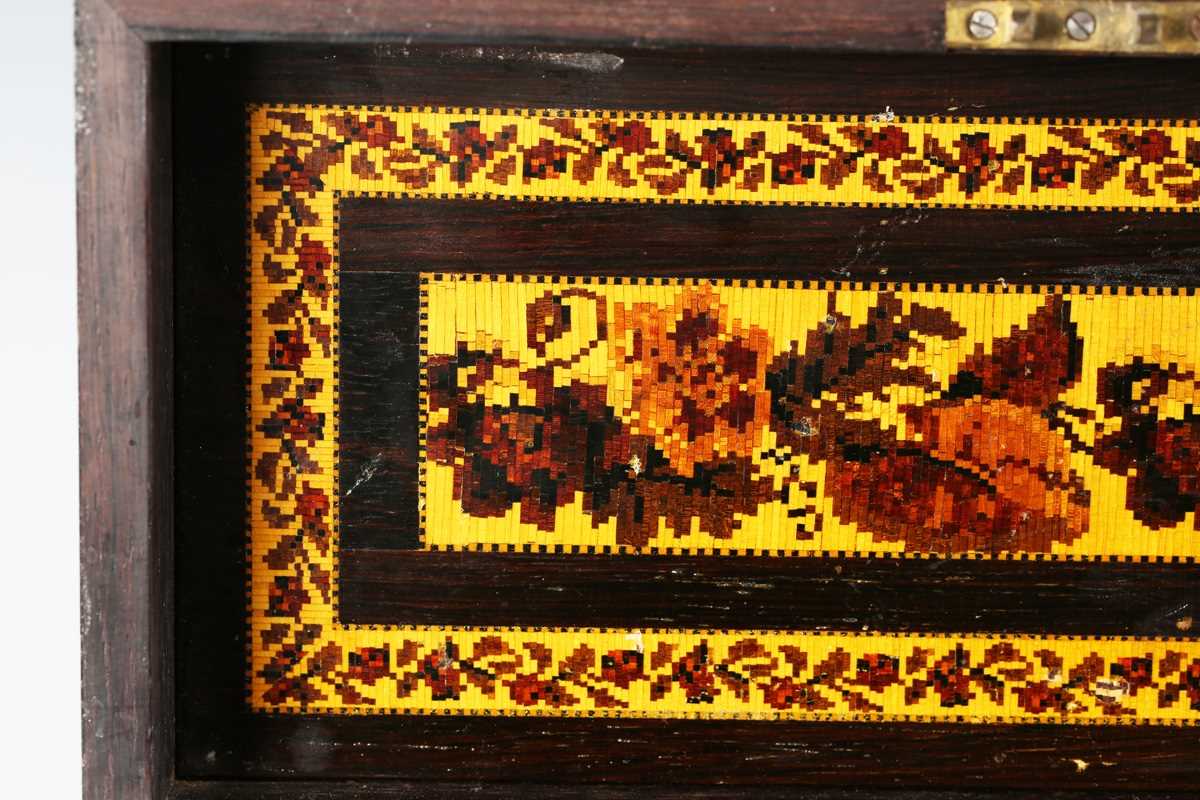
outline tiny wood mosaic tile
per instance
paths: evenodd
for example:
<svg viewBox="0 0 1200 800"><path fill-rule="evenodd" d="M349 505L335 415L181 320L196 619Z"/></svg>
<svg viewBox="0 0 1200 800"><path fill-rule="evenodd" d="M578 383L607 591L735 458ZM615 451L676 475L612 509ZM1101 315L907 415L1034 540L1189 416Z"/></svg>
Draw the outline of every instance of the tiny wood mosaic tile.
<svg viewBox="0 0 1200 800"><path fill-rule="evenodd" d="M421 459L424 546L523 547L528 539L566 548L675 547L703 552L982 554L1192 559L1196 551L1197 297L1191 290L822 285L684 281L527 280L427 275L423 283ZM338 615L338 202L342 192L467 198L939 204L1051 208L1192 209L1197 201L1196 125L904 119L895 124L845 119L292 107L251 109L249 119L248 703L260 711L316 713L422 713L1192 724L1200 720L1200 643L1193 639L799 631L480 627L353 626Z"/></svg>

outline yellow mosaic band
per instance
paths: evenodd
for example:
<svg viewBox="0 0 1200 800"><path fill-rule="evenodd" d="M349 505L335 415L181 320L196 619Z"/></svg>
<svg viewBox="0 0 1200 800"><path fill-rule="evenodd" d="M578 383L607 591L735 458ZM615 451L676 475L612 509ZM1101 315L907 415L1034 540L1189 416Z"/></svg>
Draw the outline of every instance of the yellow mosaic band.
<svg viewBox="0 0 1200 800"><path fill-rule="evenodd" d="M1132 288L864 285L763 281L474 276L424 276L425 374L424 544L435 549L552 549L562 552L687 552L789 555L840 554L1189 560L1200 554L1196 507L1200 446L1200 292Z"/></svg>
<svg viewBox="0 0 1200 800"><path fill-rule="evenodd" d="M873 134L862 145L887 151L848 160L857 166L820 195L801 195L797 189L824 181L821 165L772 138L747 144L747 126L780 133L803 120L591 113L389 111L335 107L269 108L250 110L248 541L248 703L259 711L320 713L582 714L632 716L1194 724L1200 719L1200 643L1190 640L866 633L357 627L340 623L336 610L338 497L336 204L339 193L753 202L912 202L954 205L957 191L974 206L992 204L1015 166L994 170L992 122L908 122L905 147L940 147L929 166L937 193L924 200L864 199L860 189L893 146ZM1025 136L1021 149L1041 142L1081 159L1089 146L1114 157L1096 159L1116 172L1093 192L1079 186L1085 166L1027 170L1047 185L1024 194L1036 207L1192 208L1180 172L1195 163L1193 125L1122 126L1078 125L1096 135L1076 146ZM968 392L1023 409L1049 391L1009 380L985 363L999 336L937 311L938 302L916 287L785 287L787 291L825 291L827 335L860 327L863 304L901 317L920 318L924 327L963 326L963 344L984 345L972 379L938 384L946 401ZM1153 344L1193 355L1167 338L1147 339L1141 357L1112 372L1105 413L1143 431L1168 470L1191 445L1188 377L1154 353ZM1105 303L1136 302L1136 296L1084 298L1070 290L1002 299L1007 335L1042 331L1039 343L1058 342L1064 328L1053 320L1122 319L1136 309L1104 310ZM424 368L426 469L454 439L434 435L442 415L436 378L450 370L444 338L430 319ZM619 123L598 153L591 178L578 154L561 150L568 120L591 131L606 118ZM745 333L757 348L763 336L804 329L731 317L725 288L714 289L713 320L719 331ZM1072 459L1055 465L1044 509L1079 519ZM527 346L554 355L568 326L562 310L534 299L543 323ZM773 380L791 436L810 436L788 387ZM828 147L844 148L859 134L838 130L867 121L813 119L827 129ZM1099 466L1134 485L1140 474L1119 448ZM741 446L747 436L732 417L714 447ZM920 131L943 124L971 128L946 140ZM663 434L654 414L647 413L643 440ZM658 310L674 309L676 287L665 287ZM894 197L908 168L899 163L889 182ZM510 116L518 133L507 150L501 148ZM431 311L438 304L436 278L425 289ZM677 453L678 463L701 467L694 454ZM994 152L1021 154L1009 137ZM1144 154L1117 158L1123 141ZM474 344L478 327L453 331ZM1050 123L1020 123L1026 125L1050 135ZM1145 514L1176 514L1158 503ZM676 160L674 190L665 162ZM846 402L820 394L807 402Z"/></svg>
<svg viewBox="0 0 1200 800"><path fill-rule="evenodd" d="M1196 122L994 118L899 117L886 122L867 117L807 115L708 114L579 110L282 107L254 109L250 125L263 134L252 144L252 171L296 191L332 189L418 196L649 202L938 206L975 208L1193 210L1200 204L1200 129Z"/></svg>
<svg viewBox="0 0 1200 800"><path fill-rule="evenodd" d="M1200 718L1200 644L1189 642L971 635L892 635L873 633L643 631L419 628L379 630L338 628L336 634L307 646L299 664L288 663L303 638L298 628L283 638L278 652L256 651L253 661L252 703L256 708L280 712L501 714L581 716L984 722L1195 724Z"/></svg>

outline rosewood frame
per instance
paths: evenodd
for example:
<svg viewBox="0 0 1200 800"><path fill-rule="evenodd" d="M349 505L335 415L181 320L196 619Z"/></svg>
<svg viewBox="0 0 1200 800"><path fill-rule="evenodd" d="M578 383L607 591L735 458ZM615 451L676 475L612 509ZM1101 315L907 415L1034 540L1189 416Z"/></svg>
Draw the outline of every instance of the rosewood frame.
<svg viewBox="0 0 1200 800"><path fill-rule="evenodd" d="M523 45L551 42L584 48L601 45L724 45L885 52L941 52L943 0L814 0L802 4L763 0L624 0L607 4L576 0L467 0L445 5L409 0L350 0L336 5L316 0L77 0L78 187L83 719L83 779L86 798L133 798L443 796L475 790L485 796L505 796L511 789L456 784L178 781L174 776L173 597L172 238L169 44L182 41L461 41ZM572 787L548 784L522 787L525 793L543 797L574 796ZM630 789L590 787L592 797L628 796ZM685 787L678 796L698 797L729 793ZM809 792L814 797L844 796L844 792ZM791 796L785 789L756 795ZM908 792L902 797L926 797L930 792Z"/></svg>

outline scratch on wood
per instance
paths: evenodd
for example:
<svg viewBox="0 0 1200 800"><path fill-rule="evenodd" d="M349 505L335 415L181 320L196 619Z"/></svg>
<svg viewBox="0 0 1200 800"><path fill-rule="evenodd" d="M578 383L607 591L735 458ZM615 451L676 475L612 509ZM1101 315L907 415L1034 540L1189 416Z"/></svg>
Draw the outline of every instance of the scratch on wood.
<svg viewBox="0 0 1200 800"><path fill-rule="evenodd" d="M458 60L504 61L519 63L547 64L551 66L599 74L609 74L617 71L624 65L624 59L614 54L599 52L567 52L543 51L513 48L495 48L475 47L446 50L445 57Z"/></svg>
<svg viewBox="0 0 1200 800"><path fill-rule="evenodd" d="M383 453L377 453L364 465L356 479L349 489L345 492L345 496L349 496L353 491L374 477L383 461Z"/></svg>

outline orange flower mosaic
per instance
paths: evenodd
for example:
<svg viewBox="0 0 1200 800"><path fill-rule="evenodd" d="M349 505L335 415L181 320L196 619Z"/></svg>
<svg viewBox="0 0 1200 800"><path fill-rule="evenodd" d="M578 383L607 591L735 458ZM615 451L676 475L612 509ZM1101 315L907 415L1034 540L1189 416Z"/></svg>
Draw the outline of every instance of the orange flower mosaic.
<svg viewBox="0 0 1200 800"><path fill-rule="evenodd" d="M718 463L721 459L756 450L762 439L762 421L769 416L770 398L766 385L766 367L772 349L769 333L753 324L743 329L713 291L690 287L678 293L667 307L645 302L616 306L611 358L618 372L624 372L631 389L628 410L621 415L632 419L631 434L648 436L680 475L692 474L697 464Z"/></svg>

